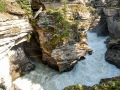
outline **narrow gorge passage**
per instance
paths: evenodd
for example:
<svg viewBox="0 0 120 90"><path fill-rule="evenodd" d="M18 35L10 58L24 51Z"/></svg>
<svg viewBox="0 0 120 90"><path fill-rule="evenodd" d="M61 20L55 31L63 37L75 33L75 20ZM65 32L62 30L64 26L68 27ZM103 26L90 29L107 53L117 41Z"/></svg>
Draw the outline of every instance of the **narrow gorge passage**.
<svg viewBox="0 0 120 90"><path fill-rule="evenodd" d="M23 90L62 90L67 86L75 84L79 84L91 86L99 83L100 79L105 78L109 78L120 75L120 69L117 69L115 66L108 63L104 60L104 55L106 51L106 47L104 43L107 37L97 37L96 33L88 32L87 35L88 40L88 44L93 50L93 54L89 56L85 56L86 59L82 61L79 61L71 71L67 72L65 72L61 74L57 72L42 64L40 64L36 63L36 69L28 74L24 76L19 78L12 83L14 83Z"/></svg>

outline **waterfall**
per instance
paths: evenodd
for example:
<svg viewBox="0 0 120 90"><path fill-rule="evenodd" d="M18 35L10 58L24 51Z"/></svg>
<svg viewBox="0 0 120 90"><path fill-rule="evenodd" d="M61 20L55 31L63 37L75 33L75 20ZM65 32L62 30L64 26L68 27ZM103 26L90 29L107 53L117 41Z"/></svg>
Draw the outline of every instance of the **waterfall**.
<svg viewBox="0 0 120 90"><path fill-rule="evenodd" d="M106 47L104 43L107 37L97 37L96 33L88 32L87 34L88 42L89 46L93 49L93 54L89 56L85 56L86 59L78 62L75 66L71 71L62 73L62 74L54 70L53 70L46 66L42 64L35 63L36 65L36 69L28 74L24 76L19 78L12 83L14 83L23 90L64 90L62 89L70 85L76 84L80 84L84 85L91 86L95 84L98 84L102 78L109 78L120 75L120 70L115 67L115 66L108 63L104 60L104 55L106 51Z"/></svg>

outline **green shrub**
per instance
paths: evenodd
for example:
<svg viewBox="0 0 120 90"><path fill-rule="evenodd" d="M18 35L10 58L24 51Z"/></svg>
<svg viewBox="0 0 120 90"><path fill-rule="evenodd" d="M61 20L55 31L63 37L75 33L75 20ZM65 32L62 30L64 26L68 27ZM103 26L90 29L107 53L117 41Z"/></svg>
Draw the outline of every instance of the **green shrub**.
<svg viewBox="0 0 120 90"><path fill-rule="evenodd" d="M55 31L54 29L55 40L54 38L51 42L55 45L56 45L60 42L64 40L69 38L70 37L70 33L69 29L71 28L71 24L67 19L67 17L66 19L62 9L57 9L59 10L49 10L48 9L47 14L50 14L54 16L55 18L55 22L57 27ZM57 30L61 29L63 31L61 33Z"/></svg>
<svg viewBox="0 0 120 90"><path fill-rule="evenodd" d="M120 81L119 76L118 78L114 78L109 81L103 83L97 84L93 86L89 86L81 85L79 84L66 87L64 90L120 90Z"/></svg>
<svg viewBox="0 0 120 90"><path fill-rule="evenodd" d="M23 10L27 13L25 14L32 15L32 12L30 4L30 0L16 0L18 4L19 4L22 9L25 9Z"/></svg>
<svg viewBox="0 0 120 90"><path fill-rule="evenodd" d="M5 1L4 0L0 0L0 12L6 12Z"/></svg>

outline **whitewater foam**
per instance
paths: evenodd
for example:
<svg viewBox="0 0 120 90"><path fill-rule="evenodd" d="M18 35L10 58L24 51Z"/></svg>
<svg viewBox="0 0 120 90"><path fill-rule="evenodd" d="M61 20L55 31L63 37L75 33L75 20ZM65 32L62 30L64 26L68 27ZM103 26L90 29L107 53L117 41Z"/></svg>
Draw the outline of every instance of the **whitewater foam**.
<svg viewBox="0 0 120 90"><path fill-rule="evenodd" d="M14 83L23 90L64 90L62 89L70 85L76 84L80 84L84 85L91 86L95 84L98 84L102 78L109 78L120 75L120 69L117 69L115 66L108 63L104 60L104 55L106 51L106 47L104 43L107 37L97 37L96 33L94 33L88 32L87 34L88 42L89 46L93 49L93 54L85 57L86 59L82 61L79 61L71 71L67 72L65 72L61 74L54 70L53 70L46 66L42 64L35 63L36 65L36 69L28 74L24 76L19 78L12 83Z"/></svg>

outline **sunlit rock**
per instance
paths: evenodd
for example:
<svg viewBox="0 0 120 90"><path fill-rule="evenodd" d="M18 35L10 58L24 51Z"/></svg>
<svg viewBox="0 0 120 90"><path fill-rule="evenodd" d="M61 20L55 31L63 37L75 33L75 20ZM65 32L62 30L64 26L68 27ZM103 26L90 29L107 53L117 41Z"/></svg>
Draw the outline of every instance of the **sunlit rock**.
<svg viewBox="0 0 120 90"><path fill-rule="evenodd" d="M5 0L5 6L6 4L5 8L6 6L6 11L9 13L19 15L25 15L25 13L20 7L16 1L17 0Z"/></svg>
<svg viewBox="0 0 120 90"><path fill-rule="evenodd" d="M0 27L1 25L0 30L0 45L1 45L0 49L1 49L0 53L3 54L0 58L4 57L5 53L6 55L10 49L15 45L17 45L17 44L27 40L27 34L31 32L33 30L31 26L28 22L28 18L24 19L24 18L19 19L19 16L12 15L5 13L0 13Z"/></svg>
<svg viewBox="0 0 120 90"><path fill-rule="evenodd" d="M38 21L33 20L32 22L33 24L34 22L33 27L35 30L36 37L42 49L42 61L50 66L50 67L55 69L61 72L66 71L68 71L72 69L74 65L86 55L92 53L92 50L87 44L86 32L89 28L91 20L91 14L92 14L88 7L84 6L85 5L80 4L77 6L73 4L74 5L67 6L67 2L65 6L63 3L62 9L58 8L58 10L49 10L45 12L42 12L38 15L40 16L35 19ZM74 21L78 21L78 23L76 22ZM76 14L76 15L73 14L77 13Z"/></svg>
<svg viewBox="0 0 120 90"><path fill-rule="evenodd" d="M27 74L30 70L33 64L30 64L30 62L27 58L26 56L26 59L23 52L23 56L25 57L17 57L21 54L20 53L18 50L19 53L15 53L17 52L17 50L13 51L16 52L11 55L10 55L10 51L11 53L13 48L16 45L25 41L27 41L28 37L28 35L33 29L31 25L29 23L28 17L23 15L25 15L25 13L19 6L16 1L17 0L5 0L4 2L6 6L5 5L6 9L4 12L0 12L0 80L2 77L5 83L4 84L7 90L11 87L12 81L13 80L14 80L19 76L26 73L27 71ZM11 57L13 54L13 58L9 58L8 55L9 54ZM23 68L22 66L23 64L24 66ZM16 63L17 65L17 66L15 65ZM24 61L23 58L25 59ZM26 62L27 60L27 64ZM22 62L22 65L21 64Z"/></svg>

